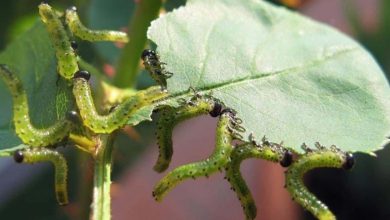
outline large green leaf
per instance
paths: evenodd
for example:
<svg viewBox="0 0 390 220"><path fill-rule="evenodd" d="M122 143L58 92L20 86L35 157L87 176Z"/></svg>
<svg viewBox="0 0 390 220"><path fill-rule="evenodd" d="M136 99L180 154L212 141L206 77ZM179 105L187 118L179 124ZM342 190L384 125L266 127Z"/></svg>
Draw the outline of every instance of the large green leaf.
<svg viewBox="0 0 390 220"><path fill-rule="evenodd" d="M319 23L283 8L258 0L189 0L186 6L167 14L154 22L148 31L148 37L158 45L158 51L163 62L167 63L166 69L175 74L168 81L168 90L175 96L187 95L190 86L201 92L210 93L230 107L236 110L246 129L246 138L252 131L258 139L264 135L274 142L283 141L286 146L300 151L300 145L304 142L311 145L317 141L326 146L334 144L344 150L366 152L370 152L380 149L384 144L390 129L390 89L383 73L369 53L353 40L330 27Z"/></svg>
<svg viewBox="0 0 390 220"><path fill-rule="evenodd" d="M38 22L35 26L18 38L3 51L0 55L0 63L8 65L20 77L27 92L31 119L33 123L36 127L43 128L49 126L64 117L64 113L73 105L71 90L68 83L59 78L57 71L55 54L46 30L42 23ZM12 101L10 93L4 83L0 79L0 149L4 149L16 146L22 142L17 138L13 129L12 116Z"/></svg>

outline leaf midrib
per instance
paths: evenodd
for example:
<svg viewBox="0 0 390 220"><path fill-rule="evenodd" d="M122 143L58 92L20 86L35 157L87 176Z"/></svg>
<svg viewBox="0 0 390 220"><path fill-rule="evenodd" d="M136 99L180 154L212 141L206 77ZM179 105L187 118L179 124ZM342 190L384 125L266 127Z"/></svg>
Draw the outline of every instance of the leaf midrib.
<svg viewBox="0 0 390 220"><path fill-rule="evenodd" d="M300 70L309 68L313 66L321 64L338 57L358 50L358 47L352 47L346 48L338 51L329 56L324 56L319 59L315 59L308 62L302 65L299 65L282 70L272 72L264 73L252 74L245 77L240 78L230 81L215 84L202 87L195 87L197 92L208 92L216 89L220 90L225 87L233 87L243 83L248 83L258 80L262 78L271 77L276 75L287 74L292 74L301 72ZM190 94L192 92L189 90L171 94L166 100L177 98Z"/></svg>

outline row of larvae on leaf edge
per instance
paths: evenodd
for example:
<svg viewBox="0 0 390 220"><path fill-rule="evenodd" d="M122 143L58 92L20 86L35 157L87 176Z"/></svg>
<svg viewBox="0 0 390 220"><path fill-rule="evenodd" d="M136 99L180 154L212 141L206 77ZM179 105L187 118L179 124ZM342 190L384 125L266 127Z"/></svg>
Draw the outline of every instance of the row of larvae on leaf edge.
<svg viewBox="0 0 390 220"><path fill-rule="evenodd" d="M288 167L286 173L286 187L293 199L319 219L335 219L333 213L307 189L303 182L303 175L313 169L323 167L351 169L354 164L354 159L352 154L344 152L334 146L327 148L315 142L315 150L302 145L305 154L294 153L279 144L268 141L265 137L259 142L250 134L248 141L233 146L231 142L235 139L242 140L241 134L245 129L240 125L241 121L234 110L228 108L219 100L209 95L202 95L196 93L190 100L182 100L182 105L175 107L168 106L159 110L160 116L157 122L157 141L159 149L159 154L153 170L163 173L168 167L173 154L172 133L175 126L182 121L204 114L208 114L213 117L219 117L216 130L216 142L214 150L210 156L203 160L177 167L164 176L154 187L153 195L157 201L161 201L168 192L183 181L203 176L207 177L215 172L225 170L225 178L231 185L231 189L236 193L244 211L246 219L254 219L258 212L253 197L240 172L240 165L244 159L257 158L279 163L284 167Z"/></svg>
<svg viewBox="0 0 390 220"><path fill-rule="evenodd" d="M208 113L214 117L219 117L217 128L217 139L216 147L212 155L206 160L176 168L161 180L155 187L154 194L157 200L161 200L164 195L176 185L185 179L209 175L219 170L226 169L226 179L231 183L232 187L236 192L242 204L247 218L252 220L256 215L256 208L249 190L239 171L240 164L244 159L254 157L279 162L284 166L290 165L292 161L292 153L284 148L279 144L269 142L263 139L259 145L251 136L251 141L232 147L230 142L234 139L242 139L240 132L244 132L240 119L236 117L236 111L225 107L222 103L211 96L196 95L188 101L182 100L183 105L178 108L169 107L161 109L162 115L159 120L157 133L160 147L160 154L155 167L155 171L162 172L167 168L173 153L171 137L173 128L176 124L189 118ZM298 160L292 164L286 173L286 184L287 188L297 202L321 219L334 217L324 204L308 191L302 182L303 174L316 167L333 167L350 169L353 164L353 158L351 154L346 154L333 146L328 149L316 143L317 151L304 147L306 154L300 155ZM32 149L24 152L20 151L15 152L15 160L19 162L33 163L47 160L54 164L56 172L56 192L60 204L66 204L67 200L64 191L66 184L66 161L56 152L49 149L37 150ZM22 102L27 106L26 95L20 82L3 64L0 70L1 76L9 88L15 101ZM89 75L80 71L75 76L75 80L79 79L88 83ZM15 112L21 111L19 108L15 108ZM28 110L24 118L28 117ZM14 119L16 125L18 119Z"/></svg>
<svg viewBox="0 0 390 220"><path fill-rule="evenodd" d="M208 161L212 161L212 163L206 163L203 161L193 164L185 165L174 170L159 182L156 187L154 193L157 199L162 196L174 186L184 179L189 177L194 178L198 176L206 176L218 170L220 170L225 166L225 170L233 169L239 169L239 165L242 160L237 155L236 151L248 151L242 149L253 148L255 145L259 149L264 148L271 149L271 152L276 152L274 148L275 144L268 145L264 144L260 148L252 143L240 145L233 149L230 145L233 138L239 134L239 130L243 127L237 125L239 121L235 116L235 112L230 109L225 109L220 112L218 125L216 149L210 157ZM315 165L306 165L307 161L302 159L297 161L304 161L301 166L295 165L296 168L291 168L287 171L287 187L290 192L292 192L293 196L305 194L308 199L304 198L300 200L300 197L294 198L306 208L318 217L330 214L321 214L324 213L329 213L326 207L307 191L302 182L296 181L288 181L288 180L301 179L303 174L308 171L307 166L311 169L324 166L335 167L345 166L344 163L351 164L352 157L348 156L341 157L341 151L331 150L327 153L331 152L332 155L339 155L339 160L333 159L328 160L326 159L322 160L322 154L324 154L324 149L319 150L320 154L316 155L318 161L324 161L315 163L310 162ZM72 71L70 67L69 69L72 74L63 74L64 78L72 77L74 78L75 86L74 93L76 97L81 91L84 95L79 96L81 100L78 104L84 109L88 108L89 110L82 114L83 122L87 121L94 116L101 116L95 112L88 111L91 109L94 110L93 102L89 101L93 99L84 97L91 97L89 87L87 84L88 80L84 71ZM146 50L142 55L146 68L151 72L153 78L161 85L163 89L166 89L166 79L170 77L172 74L168 72L160 72L164 64L159 62L156 58L157 54L150 50ZM91 129L98 128L97 133L113 132L108 127L106 122L114 128L119 122L114 120L119 118L120 113L123 113L122 108L117 108L111 116L107 118L102 118L99 123L95 123L91 122L90 126L86 125ZM166 169L164 163L169 160L173 151L168 147L164 149L164 148L160 146L160 153L159 160L154 169L160 172ZM49 21L44 17L45 13L50 12L51 7L46 4L40 4L40 13L45 23L46 23L50 34L57 29L58 22ZM234 176L227 172L227 179L231 180L236 178L237 180L232 183L232 188L237 189L245 189L245 183L240 176ZM70 52L65 50L61 51L62 48L56 48L58 60L65 62L64 68L71 62L65 57L77 57L75 56L69 56ZM245 190L236 190L243 204L244 210L251 210L250 197L250 192L248 197L243 196ZM143 91L142 92L139 97L126 103L126 109L136 107L134 103L142 102L151 93ZM179 117L173 120L173 125L168 125L173 128L174 124L186 119L185 114L190 114L188 117L195 117L196 115L203 114L204 110L200 113L195 110L195 114L191 115L191 108L190 111ZM273 157L268 154L260 154L263 156L258 156L249 154L244 157L258 157L266 159L273 160ZM55 45L59 45L64 41L68 42L68 40L60 39L52 39ZM253 210L251 211L245 211L247 218L253 218ZM283 159L278 160L286 163L289 159L285 156L291 153L284 153ZM152 96L154 96L157 89L153 88L151 92ZM93 32L89 32L82 38L87 39L89 34L93 34ZM73 9L69 9L70 14L76 15ZM69 71L63 70L59 67L60 73L65 73ZM171 129L158 129L167 133ZM312 156L314 151L311 151L306 154ZM167 189L160 189L165 184ZM56 17L54 16L46 16L51 19ZM165 135L160 135L160 137L170 137ZM261 152L267 152L267 150L262 149ZM74 72L79 73L73 77L73 76ZM72 31L75 33L81 33L83 32ZM213 108L210 112L212 115L211 111L217 111ZM307 201L311 201L311 203L307 205ZM19 150L16 154L21 154ZM64 167L57 165L54 162L55 166ZM73 47L70 45L67 49ZM231 156L225 157L226 154ZM62 160L54 160L58 162ZM298 190L298 193L293 193ZM162 98L161 96L156 99ZM296 164L301 164L297 162ZM30 155L31 153L26 154Z"/></svg>
<svg viewBox="0 0 390 220"><path fill-rule="evenodd" d="M238 148L237 152L247 151L248 147L255 146L263 152L268 152L268 153L242 157L259 157L264 159L281 161L281 165L288 166L291 162L291 152L287 151L279 145L273 144L263 140L261 146L252 140L250 144L246 144L240 145L233 149L231 146L232 139L241 139L240 133L244 129L240 126L241 120L236 115L234 110L227 108L223 109L223 105L210 96L204 98L197 93L190 101L183 101L184 105L178 109L170 107L162 110L163 114L159 121L158 135L160 147L160 155L154 170L161 172L164 171L169 163L173 151L172 146L171 135L174 125L186 119L203 114L208 113L214 117L220 117L217 130L217 139L216 148L212 155L208 158L209 160L182 166L171 172L158 183L155 189L154 194L157 200L161 200L162 196L166 193L181 181L189 177L194 178L200 176L207 176L216 171L225 167L227 178L238 195L248 219L254 218L256 215L255 206L246 185L239 172L228 172L229 168L239 170L239 165L242 160L238 157L239 153L235 153ZM331 167L340 167L341 162L343 162L342 166L349 167L344 164L351 164L352 158L348 153L345 157L340 157L341 153L337 148L333 148L325 154L339 155L338 164L335 158L330 160L326 159L322 160L323 155L326 148L318 147L321 153L315 155L316 161L323 161L310 166L306 165L307 161L302 159L302 165L296 169L290 168L287 174L286 183L288 189L292 194L295 199L316 216L333 216L331 212L307 190L299 179L301 179L304 173L313 168L326 166ZM74 78L75 80L80 79L83 83L88 82L89 76L87 72L79 71ZM2 65L2 76L11 76L9 71ZM279 160L276 159L269 154L268 148L274 153L279 152L274 155L279 155ZM22 86L14 82L9 85L11 92L13 87L17 88ZM312 156L312 150L306 150L307 154ZM284 152L283 157L280 157L280 152ZM84 84L84 89L89 87ZM13 95L14 98L21 95ZM235 173L240 175L231 175Z"/></svg>
<svg viewBox="0 0 390 220"><path fill-rule="evenodd" d="M233 110L225 109L220 112L217 130L217 141L215 149L209 160L182 166L174 170L170 173L157 184L154 193L157 199L163 195L180 181L188 177L206 176L226 166L228 180L238 179L231 184L242 202L247 218L252 218L256 215L251 204L251 195L245 197L246 188L245 183L240 175L233 175L229 170L239 169L240 162L247 157L258 157L274 161L278 158L282 165L288 165L291 156L290 152L285 150L284 157L274 157L268 150L275 153L275 144L263 144L270 142L264 141L262 145L256 145L252 143L240 145L233 149L230 142L234 137L235 128L240 128ZM286 173L286 182L287 188L298 202L318 217L325 216L333 216L326 207L313 196L305 187L301 179L304 173L311 169L318 167L350 167L344 164L353 164L353 159L350 154L345 154L333 147L329 150L322 147L315 151L307 151ZM137 104L141 104L148 94L143 92L137 97L125 103L125 107L115 109L113 113L106 116L100 116L94 109L94 105L90 98L84 98L91 96L89 88L86 84L88 80L84 77L75 77L74 93L77 96L81 90L80 101L76 101L80 109L81 115L86 126L98 133L112 132L118 124L123 125L118 119L122 116L129 117L124 110L137 108ZM158 121L162 128L158 128L158 134L160 149L160 154L154 169L159 172L164 171L167 167L173 152L172 148L171 133L174 125L187 118L203 114L208 103L200 103L200 110L191 113L192 108L182 110L183 114L175 117L170 114L173 110L164 110L166 116L161 117L164 121ZM66 22L73 33L83 39L92 41L107 40L128 42L127 36L119 32L94 32L84 27L79 21L75 8L70 8L65 12ZM52 34L51 38L56 48L60 74L67 78L71 78L77 69L75 55L70 51L71 45L66 45L62 48L63 42L70 42L66 38L67 34L59 35ZM173 75L166 71L162 71L164 63L159 62L155 53L150 50L145 50L142 56L146 68L162 88L166 90L166 79ZM53 33L61 29L59 20L47 4L41 4L39 8L42 19L47 25L49 33ZM256 149L261 149L260 154L249 153ZM240 157L240 152L247 152L244 157ZM166 185L166 189L160 190L162 186ZM64 39L55 38L61 35ZM100 120L93 120L96 116ZM216 110L212 108L211 112Z"/></svg>

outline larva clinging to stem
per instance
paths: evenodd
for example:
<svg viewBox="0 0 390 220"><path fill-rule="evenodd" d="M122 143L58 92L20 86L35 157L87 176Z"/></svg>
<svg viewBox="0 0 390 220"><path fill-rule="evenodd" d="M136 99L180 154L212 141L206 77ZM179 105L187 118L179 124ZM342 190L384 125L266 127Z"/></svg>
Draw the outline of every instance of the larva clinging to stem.
<svg viewBox="0 0 390 220"><path fill-rule="evenodd" d="M185 120L204 114L209 114L214 117L216 117L220 114L222 109L222 105L219 101L212 98L213 97L201 96L202 97L194 96L188 103L184 103L180 106L176 108L171 107L167 107L160 109L161 114L159 119L157 123L157 130L156 134L157 138L157 142L159 147L159 155L156 163L153 169L158 172L162 172L167 169L171 160L173 152L172 141L172 135L174 127L179 123Z"/></svg>
<svg viewBox="0 0 390 220"><path fill-rule="evenodd" d="M153 195L157 201L161 201L164 196L177 185L181 182L185 180L190 178L194 178L202 176L208 176L218 171L223 169L230 160L230 155L233 148L231 144L233 138L231 130L232 124L236 123L235 122L235 114L230 110L224 109L221 114L218 122L216 136L216 143L215 148L213 152L207 159L197 162L181 166L175 169L168 174L162 179L158 182L154 188Z"/></svg>
<svg viewBox="0 0 390 220"><path fill-rule="evenodd" d="M316 198L316 196L309 191L304 184L303 180L304 174L313 169L322 167L351 169L354 163L353 155L349 153L345 153L333 146L328 149L322 146L317 143L316 146L319 149L315 150L309 149L305 146L306 153L300 156L298 160L293 163L288 169L286 173L286 186L292 197L297 202L310 212L317 218L323 220L332 220L336 218L326 205Z"/></svg>
<svg viewBox="0 0 390 220"><path fill-rule="evenodd" d="M286 163L291 159L291 152L284 149L281 145L269 142L264 139L261 143L246 143L236 146L233 151L231 155L231 160L226 166L226 178L231 185L232 190L236 193L244 210L245 215L246 219L250 220L255 218L257 214L257 210L255 202L247 185L241 174L240 170L240 166L243 160L250 158L257 158L264 159L268 161L277 162L286 161L283 165L287 166L291 164Z"/></svg>
<svg viewBox="0 0 390 220"><path fill-rule="evenodd" d="M49 34L50 39L55 49L57 60L57 66L59 74L63 77L67 79L71 79L73 77L74 73L78 71L77 57L71 45L69 38L63 25L56 11L49 6L49 5L45 3L41 3L38 8L39 8L39 12L42 20L46 27Z"/></svg>
<svg viewBox="0 0 390 220"><path fill-rule="evenodd" d="M167 79L171 77L172 77L173 73L166 71L164 66L165 64L166 63L160 62L159 55L154 51L149 49L145 49L141 55L141 59L142 59L146 70L149 72L151 77L161 86L162 90L166 90L167 86Z"/></svg>
<svg viewBox="0 0 390 220"><path fill-rule="evenodd" d="M29 111L27 95L25 91L21 82L16 75L12 73L6 65L0 64L0 77L5 83L9 89L11 93L13 101L13 119L15 127L16 134L21 138L24 143L33 147L40 147L45 146L52 145L60 141L65 138L68 134L70 130L71 124L66 120L57 121L55 124L47 128L36 128L32 123L29 115Z"/></svg>
<svg viewBox="0 0 390 220"><path fill-rule="evenodd" d="M158 100L162 99L167 96L167 93L160 90L158 86L148 88L148 89L137 92L135 95L128 98L119 105L114 108L111 112L105 115L99 114L96 110L89 83L88 81L90 76L88 72L84 71L78 71L75 75L73 81L73 91L83 124L95 133L110 133L119 128L124 126L137 110Z"/></svg>
<svg viewBox="0 0 390 220"><path fill-rule="evenodd" d="M125 43L129 41L127 34L124 32L119 31L101 30L91 30L85 27L80 21L76 11L76 7L70 7L65 11L66 22L73 34L80 38L84 40L91 41L108 41L121 42Z"/></svg>
<svg viewBox="0 0 390 220"><path fill-rule="evenodd" d="M19 163L27 163L31 164L41 162L50 162L53 164L55 171L55 191L57 200L60 205L64 205L68 204L67 183L67 175L68 169L67 164L65 158L61 154L56 151L45 148L34 148L36 149L21 150L15 151L14 156L14 160Z"/></svg>

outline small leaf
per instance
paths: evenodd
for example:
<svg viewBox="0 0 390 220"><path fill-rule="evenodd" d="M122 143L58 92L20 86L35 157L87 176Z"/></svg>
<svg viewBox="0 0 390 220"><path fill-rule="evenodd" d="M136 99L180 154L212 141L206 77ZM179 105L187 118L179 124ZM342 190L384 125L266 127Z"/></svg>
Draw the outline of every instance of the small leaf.
<svg viewBox="0 0 390 220"><path fill-rule="evenodd" d="M218 0L189 0L186 6L167 14L152 23L147 36L158 45L158 51L163 62L167 63L166 69L175 74L168 81L168 91L175 96L187 95L190 86L203 93L209 93L237 111L246 129L245 138L252 132L259 139L264 135L274 142L283 141L286 146L301 152L300 145L304 142L310 145L317 141L326 146L334 144L346 151L372 152L381 148L390 132L390 89L382 71L369 53L353 40L328 26L317 22L281 7L278 7L264 1Z"/></svg>
<svg viewBox="0 0 390 220"><path fill-rule="evenodd" d="M57 65L53 47L52 47L46 30L42 23L39 22L8 46L0 55L0 63L8 65L22 81L24 88L27 90L31 120L35 127L42 128L52 125L59 119L63 119L65 112L69 110L74 104L69 83L61 79L57 73ZM18 139L13 129L12 114L12 98L5 84L0 79L0 96L1 100L0 111L0 149L10 148L21 143Z"/></svg>

